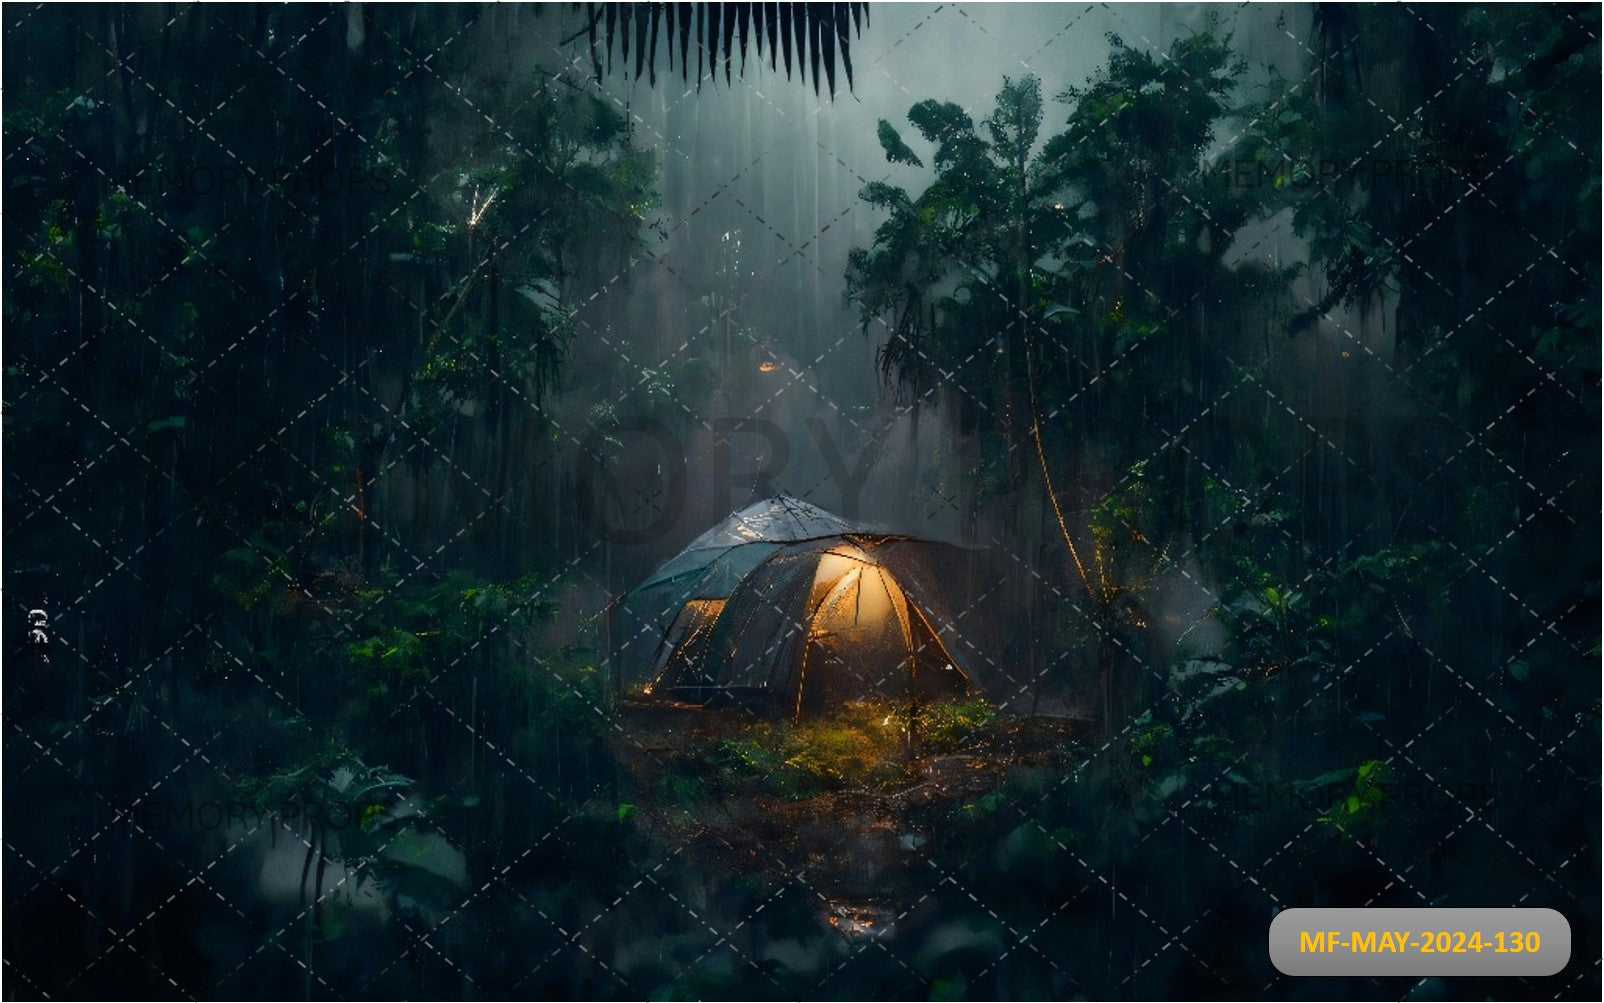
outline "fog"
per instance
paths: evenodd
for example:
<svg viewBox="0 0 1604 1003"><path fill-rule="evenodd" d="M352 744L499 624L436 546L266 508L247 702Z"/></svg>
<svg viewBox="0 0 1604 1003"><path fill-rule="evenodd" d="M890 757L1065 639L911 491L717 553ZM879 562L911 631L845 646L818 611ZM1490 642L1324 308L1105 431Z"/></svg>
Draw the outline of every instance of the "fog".
<svg viewBox="0 0 1604 1003"><path fill-rule="evenodd" d="M627 115L637 141L656 150L661 162L661 202L640 252L618 266L579 313L580 340L571 384L588 386L586 358L619 357L639 379L606 403L620 421L643 414L639 390L668 359L695 356L728 376L719 392L707 398L675 391L668 413L684 422L671 456L653 431L626 432L601 523L627 532L604 530L606 592L585 593L564 622L601 624L586 618L711 524L752 499L782 492L895 531L999 548L1021 605L1033 603L1036 568L1054 576L1062 557L1045 499L1037 491L1009 507L980 507L975 525L966 524L966 492L973 490L972 459L948 420L958 385L927 396L917 414L905 394L882 380L875 356L888 331L878 317L865 326L843 292L848 251L869 244L885 215L858 197L868 183L882 180L918 191L924 171L888 163L876 137L877 122L887 119L918 143L907 124L908 107L924 99L955 102L977 121L989 114L1005 77L1039 76L1046 104L1037 149L1068 117L1059 95L1088 81L1108 61L1111 33L1133 48L1162 57L1174 42L1212 24L1230 34L1251 66L1239 85L1252 92L1272 71L1296 80L1309 73L1312 10L1301 5L972 5L891 4L872 7L870 22L851 46L855 85L831 96L773 69L754 52L732 85L719 74L686 83L660 66L656 85L617 66L597 82L582 40L560 46L583 26L580 14L534 17L500 10L486 19L513 64L567 72ZM1166 568L1152 598L1159 638L1200 640L1216 630L1203 619L1216 596L1195 577ZM597 399L581 388L558 403L570 463L593 474ZM1240 260L1297 259L1304 253L1286 217L1250 226L1240 237ZM1118 476L1110 469L1068 489L1081 503L1095 502ZM1004 681L1015 698L1031 689L1009 678ZM670 481L685 471L683 497ZM1082 689L1084 673L1060 681Z"/></svg>
<svg viewBox="0 0 1604 1003"><path fill-rule="evenodd" d="M988 115L1004 77L1038 76L1047 99L1041 141L1063 122L1068 108L1051 99L1088 80L1108 60L1111 32L1131 47L1159 54L1212 20L1231 34L1255 66L1245 85L1260 79L1263 65L1293 77L1307 72L1311 12L1304 6L1123 5L1090 7L1048 4L972 5L892 4L872 7L870 22L851 46L855 85L831 96L771 68L754 50L732 85L717 74L686 83L660 65L658 84L627 74L620 60L600 82L590 74L581 15L494 10L475 31L493 42L511 71L563 71L601 93L629 118L636 140L658 152L662 201L644 244L579 311L583 347L573 372L585 373L585 352L619 355L629 368L647 375L666 359L691 354L736 377L712 399L674 396L692 430L682 446L692 471L683 508L645 542L614 554L627 570L641 572L754 494L784 492L906 532L962 538L954 481L962 475L955 444L937 413L915 427L907 401L881 381L875 355L886 334L880 319L863 328L856 305L845 301L843 273L849 249L869 244L884 215L858 198L871 180L917 187L920 170L887 163L875 134L881 118L905 128L908 108L919 100L953 101L977 120ZM562 400L559 422L573 442L587 442L595 400L581 392ZM616 401L615 416L625 418L636 403L626 395ZM634 458L658 473L664 457ZM831 471L861 473L861 486Z"/></svg>

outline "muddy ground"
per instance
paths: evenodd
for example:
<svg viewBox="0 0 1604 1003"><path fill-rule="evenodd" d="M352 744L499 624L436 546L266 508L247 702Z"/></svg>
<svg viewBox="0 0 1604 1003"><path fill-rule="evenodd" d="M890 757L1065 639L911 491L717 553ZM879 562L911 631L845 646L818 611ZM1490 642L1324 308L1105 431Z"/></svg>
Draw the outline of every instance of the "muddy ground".
<svg viewBox="0 0 1604 1003"><path fill-rule="evenodd" d="M893 919L906 910L911 890L929 886L928 876L915 873L946 854L964 852L953 836L953 822L1022 771L1067 771L1083 756L1090 722L1066 718L999 717L952 749L931 753L892 740L819 782L829 789L788 789L760 769L732 767L727 758L731 742L775 741L787 726L763 723L741 709L709 709L642 698L628 700L619 708L623 732L615 739L616 751L633 781L632 808L655 836L718 869L756 873L776 882L802 879L818 893L820 919L851 937L889 934Z"/></svg>

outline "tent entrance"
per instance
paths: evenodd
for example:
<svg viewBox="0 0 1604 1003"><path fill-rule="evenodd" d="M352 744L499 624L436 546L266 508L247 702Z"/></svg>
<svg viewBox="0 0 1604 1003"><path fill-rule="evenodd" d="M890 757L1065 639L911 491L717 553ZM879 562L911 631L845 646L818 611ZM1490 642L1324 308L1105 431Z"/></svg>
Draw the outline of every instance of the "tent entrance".
<svg viewBox="0 0 1604 1003"><path fill-rule="evenodd" d="M658 688L673 689L675 694L695 699L705 698L719 683L713 678L709 659L704 656L714 625L724 609L727 600L719 598L693 598L684 604L661 641L654 659L653 682L645 689L648 693Z"/></svg>
<svg viewBox="0 0 1604 1003"><path fill-rule="evenodd" d="M791 718L827 712L847 701L871 699L911 705L963 697L971 683L940 637L924 607L917 564L898 565L896 551L872 539L839 537L782 547L751 569L725 599L704 595L682 602L655 649L650 693L704 705L736 703Z"/></svg>
<svg viewBox="0 0 1604 1003"><path fill-rule="evenodd" d="M893 700L941 698L952 693L955 679L968 682L920 609L911 602L894 576L860 548L851 546L832 549L820 557L814 576L806 640L800 660L793 711L795 715L820 711L842 700L870 696Z"/></svg>

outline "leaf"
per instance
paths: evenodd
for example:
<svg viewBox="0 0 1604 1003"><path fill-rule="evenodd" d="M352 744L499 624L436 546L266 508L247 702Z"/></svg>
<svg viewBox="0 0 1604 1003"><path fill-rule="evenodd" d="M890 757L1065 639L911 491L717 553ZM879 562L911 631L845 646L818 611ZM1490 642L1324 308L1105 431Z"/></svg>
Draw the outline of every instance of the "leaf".
<svg viewBox="0 0 1604 1003"><path fill-rule="evenodd" d="M537 279L531 283L518 286L515 290L528 301L543 311L549 311L557 309L560 305L560 293L555 283L548 279Z"/></svg>
<svg viewBox="0 0 1604 1003"><path fill-rule="evenodd" d="M171 429L176 430L185 429L188 419L184 416L171 416L150 422L147 428L148 432L155 433Z"/></svg>
<svg viewBox="0 0 1604 1003"><path fill-rule="evenodd" d="M914 105L909 112L909 119L927 140L934 143L945 143L953 139L973 135L974 127L971 117L958 104L927 99Z"/></svg>
<svg viewBox="0 0 1604 1003"><path fill-rule="evenodd" d="M1153 795L1156 800L1163 801L1185 788L1186 784L1186 779L1183 773L1171 773L1159 782L1153 791Z"/></svg>
<svg viewBox="0 0 1604 1003"><path fill-rule="evenodd" d="M860 196L866 203L883 207L894 212L907 212L911 210L912 204L906 191L883 182L875 181L866 185Z"/></svg>
<svg viewBox="0 0 1604 1003"><path fill-rule="evenodd" d="M886 119L880 119L878 125L878 138L889 162L909 164L920 167L924 166L922 161L914 151L906 145L895 128Z"/></svg>

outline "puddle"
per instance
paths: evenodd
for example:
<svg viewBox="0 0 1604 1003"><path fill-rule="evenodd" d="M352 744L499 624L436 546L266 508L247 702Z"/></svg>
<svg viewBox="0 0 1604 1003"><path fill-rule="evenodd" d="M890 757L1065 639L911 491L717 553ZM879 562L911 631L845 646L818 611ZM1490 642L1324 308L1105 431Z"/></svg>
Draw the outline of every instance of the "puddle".
<svg viewBox="0 0 1604 1003"><path fill-rule="evenodd" d="M894 936L896 914L890 909L880 905L834 900L828 900L825 917L826 922L850 941L864 941L883 940Z"/></svg>

